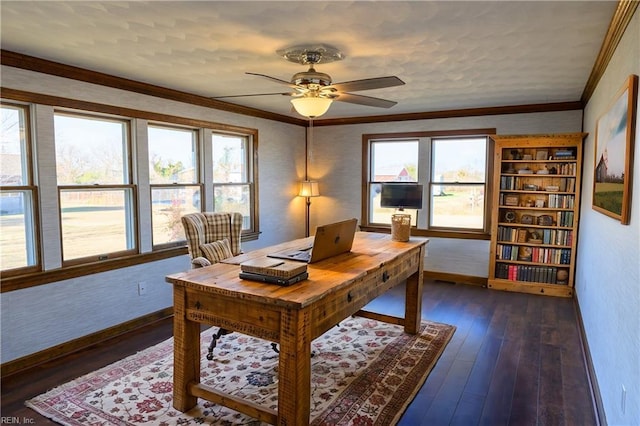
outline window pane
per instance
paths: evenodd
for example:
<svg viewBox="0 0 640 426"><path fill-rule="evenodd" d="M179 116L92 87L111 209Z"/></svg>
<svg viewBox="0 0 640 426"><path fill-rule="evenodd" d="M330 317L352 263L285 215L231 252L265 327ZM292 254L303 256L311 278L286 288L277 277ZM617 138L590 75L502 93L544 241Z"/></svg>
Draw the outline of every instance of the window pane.
<svg viewBox="0 0 640 426"><path fill-rule="evenodd" d="M371 150L372 160L372 172L371 181L376 182L399 181L405 181L416 182L418 179L418 140L412 141L399 141L373 142Z"/></svg>
<svg viewBox="0 0 640 426"><path fill-rule="evenodd" d="M0 158L0 185L5 186L24 186L29 185L26 149L26 129L24 108L3 105L1 109L1 137Z"/></svg>
<svg viewBox="0 0 640 426"><path fill-rule="evenodd" d="M383 224L391 224L391 216L396 213L398 213L397 209L391 208L385 208L381 207L381 184L375 183L370 185L370 201L369 205L370 219L370 223ZM417 210L413 209L405 209L400 213L412 215L411 224L416 226Z"/></svg>
<svg viewBox="0 0 640 426"><path fill-rule="evenodd" d="M64 260L80 258L133 249L134 243L132 200L132 191L128 189L104 189L100 190L60 190L61 216Z"/></svg>
<svg viewBox="0 0 640 426"><path fill-rule="evenodd" d="M177 183L196 183L197 181L196 131L190 130L149 126L148 131L150 184Z"/></svg>
<svg viewBox="0 0 640 426"><path fill-rule="evenodd" d="M32 266L36 264L35 242L32 195L30 190L12 192L2 191L0 198L0 263L2 270Z"/></svg>
<svg viewBox="0 0 640 426"><path fill-rule="evenodd" d="M56 161L58 185L123 184L129 183L127 164L127 122L105 119L80 117L56 114L54 118L55 128Z"/></svg>
<svg viewBox="0 0 640 426"><path fill-rule="evenodd" d="M250 229L250 189L249 185L223 185L223 186L214 186L214 210L220 212L240 212L243 216L243 230Z"/></svg>
<svg viewBox="0 0 640 426"><path fill-rule="evenodd" d="M152 204L153 245L163 244L185 240L184 230L181 221L181 217L186 214L200 211L199 186L186 186L188 187L166 188L153 188L151 192Z"/></svg>
<svg viewBox="0 0 640 426"><path fill-rule="evenodd" d="M441 185L431 184L431 204L432 208L431 221L430 225L434 227L482 229L484 225L484 185Z"/></svg>
<svg viewBox="0 0 640 426"><path fill-rule="evenodd" d="M432 160L433 182L443 182L454 183L459 182L480 183L485 181L486 155L486 138L468 138L466 139L435 139L432 141L433 156Z"/></svg>
<svg viewBox="0 0 640 426"><path fill-rule="evenodd" d="M212 134L213 148L213 181L216 183L248 183L247 144L247 137Z"/></svg>

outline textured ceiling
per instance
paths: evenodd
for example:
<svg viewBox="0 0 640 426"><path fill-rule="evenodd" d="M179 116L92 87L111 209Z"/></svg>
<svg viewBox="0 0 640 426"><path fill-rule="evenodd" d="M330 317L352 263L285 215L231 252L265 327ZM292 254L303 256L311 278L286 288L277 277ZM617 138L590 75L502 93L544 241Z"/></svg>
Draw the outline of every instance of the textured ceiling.
<svg viewBox="0 0 640 426"><path fill-rule="evenodd" d="M343 61L317 65L317 70L327 73L337 82L392 75L400 77L407 85L356 93L398 101L395 107L385 109L335 102L323 118L350 117L554 102L579 101L617 4L613 1L454 2L408 1L383 2L373 1L290 1L286 2L156 1L149 2L19 1L1 0L1 48L20 53L208 97L286 91L287 87L244 72L257 72L285 80L307 68L280 58L274 51L297 44L320 43L336 46L347 56ZM273 95L228 99L234 103L294 117L288 97Z"/></svg>

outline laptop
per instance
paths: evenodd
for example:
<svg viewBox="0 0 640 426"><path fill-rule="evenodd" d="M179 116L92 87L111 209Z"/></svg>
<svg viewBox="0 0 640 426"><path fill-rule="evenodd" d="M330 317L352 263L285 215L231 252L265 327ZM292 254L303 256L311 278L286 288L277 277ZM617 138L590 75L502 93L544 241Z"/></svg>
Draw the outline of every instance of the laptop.
<svg viewBox="0 0 640 426"><path fill-rule="evenodd" d="M303 247L269 254L267 257L312 263L350 251L353 244L357 223L357 218L347 220L338 222L317 227L313 243L311 247Z"/></svg>

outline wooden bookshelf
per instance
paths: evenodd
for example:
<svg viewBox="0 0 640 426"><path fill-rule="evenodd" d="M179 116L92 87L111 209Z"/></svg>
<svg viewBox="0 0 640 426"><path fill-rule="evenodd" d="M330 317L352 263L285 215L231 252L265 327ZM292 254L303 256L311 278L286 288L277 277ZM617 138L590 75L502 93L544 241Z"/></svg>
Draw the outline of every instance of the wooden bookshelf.
<svg viewBox="0 0 640 426"><path fill-rule="evenodd" d="M524 135L493 135L495 158L494 164L490 254L488 287L492 289L522 292L553 296L572 297L573 293L579 212L582 168L582 143L587 133Z"/></svg>

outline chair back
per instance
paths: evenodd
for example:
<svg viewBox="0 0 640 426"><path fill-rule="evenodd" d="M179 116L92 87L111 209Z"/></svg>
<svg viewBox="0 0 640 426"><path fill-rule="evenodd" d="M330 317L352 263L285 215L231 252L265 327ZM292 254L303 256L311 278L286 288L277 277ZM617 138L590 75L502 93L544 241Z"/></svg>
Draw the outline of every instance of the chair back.
<svg viewBox="0 0 640 426"><path fill-rule="evenodd" d="M241 233L243 218L241 213L235 212L198 212L184 215L181 219L185 232L189 253L192 259L200 257L205 257L200 247L201 244L210 243L228 238L230 245L233 256L241 254Z"/></svg>

